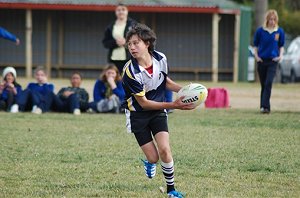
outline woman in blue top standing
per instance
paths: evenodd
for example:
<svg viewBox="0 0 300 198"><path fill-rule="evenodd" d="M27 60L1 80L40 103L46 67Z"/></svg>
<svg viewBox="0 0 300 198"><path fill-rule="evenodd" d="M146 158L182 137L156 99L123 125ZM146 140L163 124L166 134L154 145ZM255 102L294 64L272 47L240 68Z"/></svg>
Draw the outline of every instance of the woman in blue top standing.
<svg viewBox="0 0 300 198"><path fill-rule="evenodd" d="M125 95L125 93L122 86L121 76L117 67L113 64L109 64L103 71L100 76L100 79L97 80L94 86L93 94L94 98L94 102L91 103L90 106L94 111L98 112L102 112L104 113L106 112L119 113L121 104L124 99Z"/></svg>
<svg viewBox="0 0 300 198"><path fill-rule="evenodd" d="M258 28L255 33L254 38L255 54L255 58L257 62L258 68L258 72L260 80L261 86L260 109L260 113L270 113L271 110L270 105L270 101L272 85L276 72L277 64L282 58L284 50L285 35L283 29L278 26L278 13L274 10L268 10L265 16L265 20L263 26Z"/></svg>

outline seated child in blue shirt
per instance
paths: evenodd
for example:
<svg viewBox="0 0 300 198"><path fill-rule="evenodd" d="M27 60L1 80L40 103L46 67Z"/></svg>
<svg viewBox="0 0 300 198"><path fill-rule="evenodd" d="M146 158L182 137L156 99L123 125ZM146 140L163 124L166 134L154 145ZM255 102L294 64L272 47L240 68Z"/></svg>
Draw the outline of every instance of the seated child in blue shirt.
<svg viewBox="0 0 300 198"><path fill-rule="evenodd" d="M39 114L50 111L52 107L54 100L55 96L54 91L54 85L47 82L47 74L43 67L37 67L34 72L35 78L37 82L35 83L29 83L27 87L20 95L17 100L18 109L21 111L26 111L31 110L32 113Z"/></svg>
<svg viewBox="0 0 300 198"><path fill-rule="evenodd" d="M116 113L120 112L120 108L121 104L124 99L125 95L125 93L122 86L121 76L117 67L113 64L109 64L103 71L100 76L100 79L97 80L94 86L93 97L94 95L94 102L90 103L90 106L94 111L99 112L103 112L103 113L107 112Z"/></svg>

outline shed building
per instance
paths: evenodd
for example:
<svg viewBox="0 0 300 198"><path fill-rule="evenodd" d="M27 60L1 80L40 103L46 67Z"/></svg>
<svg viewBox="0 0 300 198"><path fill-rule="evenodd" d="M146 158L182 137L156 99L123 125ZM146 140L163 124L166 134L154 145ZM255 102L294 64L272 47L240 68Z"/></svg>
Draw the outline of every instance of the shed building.
<svg viewBox="0 0 300 198"><path fill-rule="evenodd" d="M251 18L251 10L227 0L184 0L180 1L168 0L153 1L135 0L123 1L130 10L129 16L135 20L146 24L155 30L158 38L157 49L167 54L170 71L173 78L183 80L234 81L234 82L247 80L248 46L250 42ZM24 76L31 77L33 68L39 65L43 65L50 71L52 77L68 77L73 70L81 70L86 77L96 78L107 62L107 52L101 43L106 26L115 18L114 9L118 2L117 0L9 0L0 0L0 26L4 27L18 36L21 41L21 45L17 47L6 41L0 39L0 68L9 65L16 67L19 73Z"/></svg>

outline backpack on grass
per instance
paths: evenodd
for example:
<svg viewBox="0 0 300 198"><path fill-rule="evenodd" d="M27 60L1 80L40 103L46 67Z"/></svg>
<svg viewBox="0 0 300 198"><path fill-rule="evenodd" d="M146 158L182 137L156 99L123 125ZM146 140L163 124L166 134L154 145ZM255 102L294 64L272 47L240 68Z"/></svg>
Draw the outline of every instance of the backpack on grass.
<svg viewBox="0 0 300 198"><path fill-rule="evenodd" d="M208 96L205 102L205 107L208 108L225 108L229 107L229 96L228 91L224 88L208 88Z"/></svg>

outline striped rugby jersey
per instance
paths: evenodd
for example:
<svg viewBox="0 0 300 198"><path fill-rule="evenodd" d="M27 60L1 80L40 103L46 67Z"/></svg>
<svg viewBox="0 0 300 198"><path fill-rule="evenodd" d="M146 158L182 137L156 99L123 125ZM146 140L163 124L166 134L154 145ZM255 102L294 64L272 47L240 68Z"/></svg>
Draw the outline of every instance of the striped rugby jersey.
<svg viewBox="0 0 300 198"><path fill-rule="evenodd" d="M123 69L123 82L122 84L125 91L126 97L125 95L125 100L121 106L131 111L144 111L144 109L139 105L134 96L134 95L141 96L146 96L147 100L152 100L158 102L165 102L165 96L166 82L168 70L167 61L166 57L163 53L156 51L152 52L153 73L151 76L143 67L139 66L137 60L132 57L125 65Z"/></svg>

